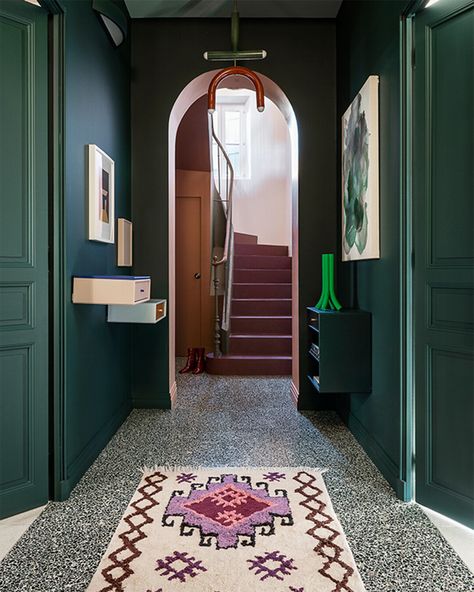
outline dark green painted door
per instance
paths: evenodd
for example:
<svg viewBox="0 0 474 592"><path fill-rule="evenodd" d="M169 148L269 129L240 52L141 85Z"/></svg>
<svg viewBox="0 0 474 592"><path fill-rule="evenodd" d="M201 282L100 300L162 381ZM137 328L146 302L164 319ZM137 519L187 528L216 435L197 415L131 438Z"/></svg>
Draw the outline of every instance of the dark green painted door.
<svg viewBox="0 0 474 592"><path fill-rule="evenodd" d="M414 186L415 294L415 376L416 418L416 498L418 502L474 528L474 350L473 346L474 314L474 228L473 139L474 71L473 56L474 10L472 2L449 0L442 0L415 16Z"/></svg>
<svg viewBox="0 0 474 592"><path fill-rule="evenodd" d="M48 498L48 185L47 26L47 15L43 9L18 1L0 1L0 389L0 518L44 504Z"/></svg>

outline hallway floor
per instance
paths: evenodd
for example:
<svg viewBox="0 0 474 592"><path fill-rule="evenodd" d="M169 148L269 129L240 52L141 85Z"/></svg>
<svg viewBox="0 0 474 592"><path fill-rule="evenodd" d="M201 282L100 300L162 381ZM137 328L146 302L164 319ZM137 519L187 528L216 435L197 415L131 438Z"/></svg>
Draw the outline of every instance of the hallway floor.
<svg viewBox="0 0 474 592"><path fill-rule="evenodd" d="M308 466L329 468L324 477L335 510L341 522L368 592L474 592L474 577L417 505L401 503L357 443L335 414L326 412L298 414L290 401L290 380L285 378L247 378L185 375L178 378L178 404L174 411L135 410L75 489L67 502L49 504L0 565L0 592L84 592L139 481L141 467L145 465L264 466Z"/></svg>

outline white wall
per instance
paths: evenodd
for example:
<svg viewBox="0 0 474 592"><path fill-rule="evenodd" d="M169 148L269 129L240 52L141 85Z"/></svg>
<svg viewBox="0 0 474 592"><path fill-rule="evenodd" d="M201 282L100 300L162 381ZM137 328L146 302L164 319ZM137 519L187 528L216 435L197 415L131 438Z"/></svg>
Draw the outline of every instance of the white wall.
<svg viewBox="0 0 474 592"><path fill-rule="evenodd" d="M234 193L234 231L257 235L260 243L291 246L291 199L292 193L291 180L291 149L288 125L279 109L266 97L265 102L265 112L259 113L256 108L255 93L251 91L243 91L252 95L249 100L251 163L251 179L236 179ZM228 96L232 91L226 90L222 92ZM233 92L239 95L239 90Z"/></svg>

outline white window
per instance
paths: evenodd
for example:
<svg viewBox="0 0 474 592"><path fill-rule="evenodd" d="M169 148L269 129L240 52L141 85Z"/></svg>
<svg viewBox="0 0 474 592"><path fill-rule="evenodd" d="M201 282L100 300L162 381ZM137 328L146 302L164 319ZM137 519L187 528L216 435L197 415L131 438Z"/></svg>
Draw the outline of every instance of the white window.
<svg viewBox="0 0 474 592"><path fill-rule="evenodd" d="M231 97L224 97L216 104L216 111L214 115L214 126L216 134L223 145L228 155L233 167L236 179L250 179L250 151L249 140L250 136L248 128L248 97L232 97L232 102L228 102ZM214 173L217 174L217 146L213 146L214 156Z"/></svg>

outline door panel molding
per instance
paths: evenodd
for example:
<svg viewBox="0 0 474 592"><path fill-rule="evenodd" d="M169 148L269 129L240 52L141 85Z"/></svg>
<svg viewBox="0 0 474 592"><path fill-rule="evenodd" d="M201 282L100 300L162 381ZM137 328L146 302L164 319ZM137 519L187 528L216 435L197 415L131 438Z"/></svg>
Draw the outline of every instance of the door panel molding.
<svg viewBox="0 0 474 592"><path fill-rule="evenodd" d="M437 489L456 496L462 498L474 500L474 488L473 495L465 494L446 482L442 482L435 475L436 470L434 466L436 461L435 456L439 446L436 440L437 435L439 437L433 424L436 420L435 382L433 378L436 371L436 364L442 358L448 358L447 365L452 368L452 360L465 360L468 364L467 373L473 373L474 363L474 357L473 352L468 349L457 348L453 347L434 347L428 346L426 351L427 357L427 399L425 420L426 424L427 444L426 479L428 485ZM453 463L458 459L457 455L453 455ZM454 405L459 404L459 401L453 401ZM453 439L459 436L454 432ZM469 388L468 383L465 388ZM445 393L442 391L441 396ZM464 409L461 413L465 413Z"/></svg>
<svg viewBox="0 0 474 592"><path fill-rule="evenodd" d="M436 282L427 285L427 327L434 330L460 332L469 334L474 332L474 323L472 317L472 302L474 301L474 286L467 284L462 285L446 282ZM445 301L448 296L451 300L451 304ZM463 319L462 315L466 314L471 315Z"/></svg>
<svg viewBox="0 0 474 592"><path fill-rule="evenodd" d="M22 198L17 204L17 212L2 213L3 222L0 234L9 239L11 252L7 252L8 247L5 240L1 242L0 263L2 267L33 267L34 239L33 208L34 199L33 192L35 184L35 173L33 152L35 147L35 75L34 60L35 32L34 23L19 16L5 13L0 6L0 25L8 26L19 31L21 35L19 54L24 56L26 63L22 84L21 92L26 107L23 114L21 144L23 166L19 181L24 186L20 192ZM18 229L18 225L15 224L15 218L21 218L21 236L15 238L15 243L11 244L13 236ZM9 162L4 160L4 167L10 166ZM14 207L14 203L10 202L10 207Z"/></svg>
<svg viewBox="0 0 474 592"><path fill-rule="evenodd" d="M34 282L30 281L22 282L0 282L0 329L4 331L21 329L28 330L34 328Z"/></svg>
<svg viewBox="0 0 474 592"><path fill-rule="evenodd" d="M9 458L2 458L2 468L0 478L0 492L15 496L18 489L34 485L33 432L34 428L33 423L35 394L34 383L34 343L25 343L12 346L0 347L0 368L5 358L11 358L4 363L9 365L1 370L2 380L8 379L8 387L14 394L10 402L20 408L14 416L18 421L16 425L2 426L3 437L15 438L17 447L21 449L21 454L16 455L14 459L18 475L9 477L8 472L12 470L8 466L13 460ZM19 360L21 368L15 362L15 357ZM11 418L13 414L7 412L5 415ZM2 442L2 448L6 450L6 443ZM15 385L15 379L19 382Z"/></svg>
<svg viewBox="0 0 474 592"><path fill-rule="evenodd" d="M426 212L427 244L428 266L433 269L440 268L464 267L471 268L474 261L474 255L472 238L468 248L469 255L457 256L442 253L436 245L436 236L429 230L438 228L439 221L436 216L436 201L434 193L438 186L434 179L434 173L437 169L434 165L434 154L446 149L446 145L437 146L433 136L437 121L435 117L437 104L436 106L434 99L437 80L438 53L434 45L440 41L437 36L442 28L446 34L446 28L456 26L460 23L457 19L467 16L473 6L466 6L451 12L433 23L426 26L425 33L425 95L426 165L425 178L427 207ZM469 216L465 220L465 233L472 237L472 225L469 225ZM440 87L446 86L444 78L440 83ZM473 130L466 130L469 134ZM455 208L454 202L451 208Z"/></svg>

